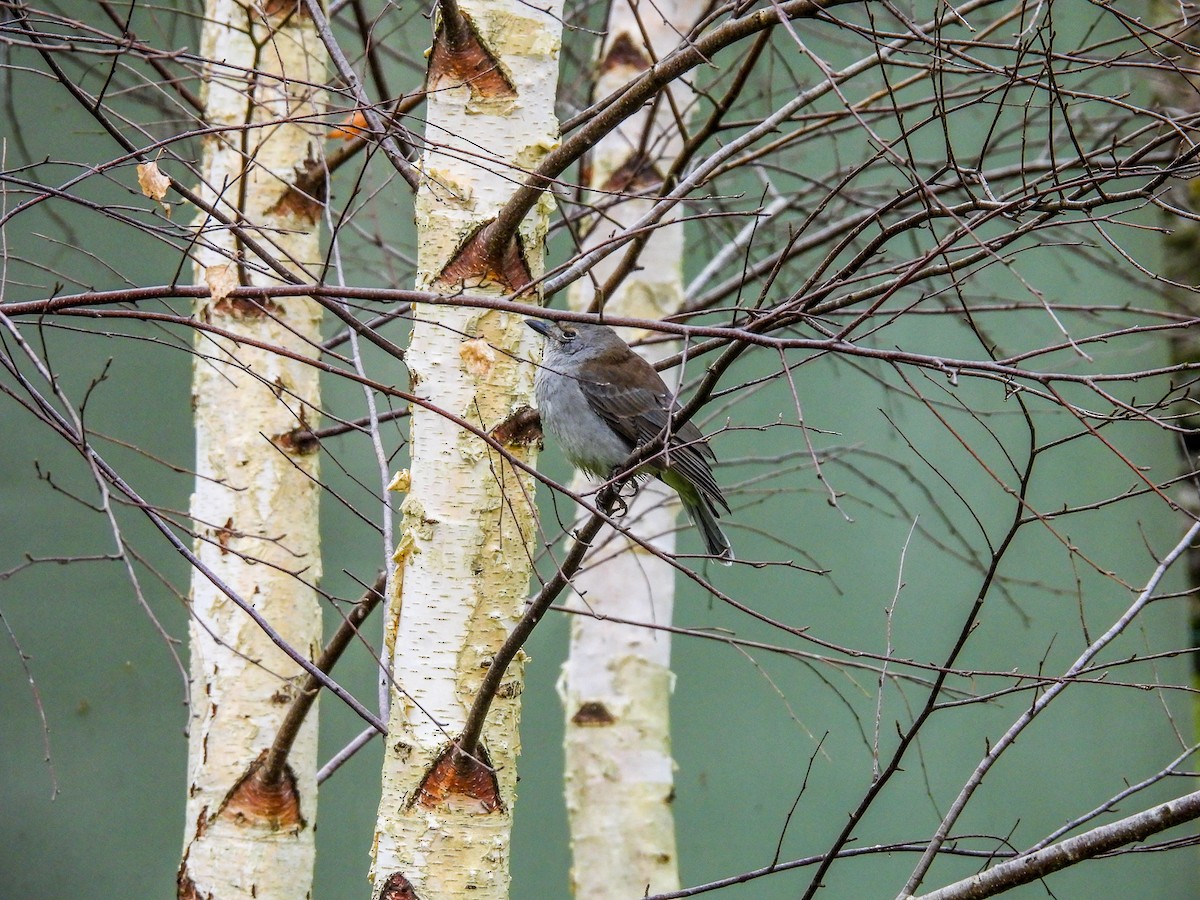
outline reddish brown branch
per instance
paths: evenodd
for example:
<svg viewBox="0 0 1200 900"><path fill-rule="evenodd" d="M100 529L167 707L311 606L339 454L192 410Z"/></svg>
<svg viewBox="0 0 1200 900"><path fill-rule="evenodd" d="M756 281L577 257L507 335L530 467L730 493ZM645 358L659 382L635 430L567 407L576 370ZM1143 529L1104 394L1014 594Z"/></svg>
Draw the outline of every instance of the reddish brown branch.
<svg viewBox="0 0 1200 900"><path fill-rule="evenodd" d="M287 770L287 758L298 734L322 687L321 680L309 673L302 683L283 722L256 775L258 781L268 785L276 784L283 780ZM383 592L386 586L386 573L381 572L374 583L347 615L316 661L315 666L321 673L328 674L357 634L361 625L383 598Z"/></svg>
<svg viewBox="0 0 1200 900"><path fill-rule="evenodd" d="M578 570L619 495L613 488L606 488L597 499L599 510L576 532L571 549L557 570L528 605L526 612L493 658L467 717L462 733L456 742L454 755L479 759L480 743L487 714L493 700L499 691L508 667L544 615Z"/></svg>
<svg viewBox="0 0 1200 900"><path fill-rule="evenodd" d="M788 19L817 16L823 9L845 4L852 0L791 0L723 23L711 31L683 44L600 108L592 107L587 122L557 148L546 155L538 167L516 191L494 221L485 231L489 256L498 256L543 192L549 189L562 173L623 121L636 113L663 88L692 69L707 63L720 50L746 37L779 25L782 17Z"/></svg>

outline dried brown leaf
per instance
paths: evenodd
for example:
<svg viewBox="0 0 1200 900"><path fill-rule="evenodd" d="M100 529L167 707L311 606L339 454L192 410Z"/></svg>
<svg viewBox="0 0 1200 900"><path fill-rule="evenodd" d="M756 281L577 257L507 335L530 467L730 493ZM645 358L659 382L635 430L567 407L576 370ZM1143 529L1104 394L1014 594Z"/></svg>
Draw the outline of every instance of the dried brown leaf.
<svg viewBox="0 0 1200 900"><path fill-rule="evenodd" d="M209 288L214 302L219 303L227 297L233 290L239 286L236 267L230 264L218 264L205 268L205 281Z"/></svg>
<svg viewBox="0 0 1200 900"><path fill-rule="evenodd" d="M161 171L156 162L151 162L137 165L138 184L144 195L156 201L162 201L165 197L170 186L170 179Z"/></svg>

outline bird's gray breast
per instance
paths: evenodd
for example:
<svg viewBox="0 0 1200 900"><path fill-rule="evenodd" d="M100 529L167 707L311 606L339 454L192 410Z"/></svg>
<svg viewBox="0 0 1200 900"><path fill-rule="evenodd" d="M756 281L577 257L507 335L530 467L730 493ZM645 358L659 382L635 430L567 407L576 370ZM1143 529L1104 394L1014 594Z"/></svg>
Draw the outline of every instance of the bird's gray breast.
<svg viewBox="0 0 1200 900"><path fill-rule="evenodd" d="M607 478L611 471L628 457L633 448L593 411L577 380L552 370L551 363L548 359L538 371L535 381L535 391L543 428L560 447L573 465L596 477Z"/></svg>

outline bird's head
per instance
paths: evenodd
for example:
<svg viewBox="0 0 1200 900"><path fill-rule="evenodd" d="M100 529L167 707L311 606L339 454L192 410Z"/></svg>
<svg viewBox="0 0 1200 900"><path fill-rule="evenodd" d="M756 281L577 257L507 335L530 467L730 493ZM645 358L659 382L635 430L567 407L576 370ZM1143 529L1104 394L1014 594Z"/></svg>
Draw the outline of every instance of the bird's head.
<svg viewBox="0 0 1200 900"><path fill-rule="evenodd" d="M537 319L526 319L526 324L545 338L547 355L554 356L596 355L615 348L628 348L623 340L608 326L596 324L565 322L561 323Z"/></svg>

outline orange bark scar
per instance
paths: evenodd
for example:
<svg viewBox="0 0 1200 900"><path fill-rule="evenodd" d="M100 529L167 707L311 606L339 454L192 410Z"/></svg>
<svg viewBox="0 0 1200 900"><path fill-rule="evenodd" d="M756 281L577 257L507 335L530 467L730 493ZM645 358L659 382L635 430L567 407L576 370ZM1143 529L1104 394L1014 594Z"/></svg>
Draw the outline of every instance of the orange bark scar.
<svg viewBox="0 0 1200 900"><path fill-rule="evenodd" d="M274 316L282 313L281 307L273 301L264 297L256 299L245 297L226 297L216 302L212 307L213 312L234 319L251 319L262 318L268 315Z"/></svg>
<svg viewBox="0 0 1200 900"><path fill-rule="evenodd" d="M596 701L583 702L572 717L572 723L578 726L605 726L614 724L615 718L603 703Z"/></svg>
<svg viewBox="0 0 1200 900"><path fill-rule="evenodd" d="M412 885L404 875L397 872L388 876L380 894L379 900L419 900L419 896Z"/></svg>
<svg viewBox="0 0 1200 900"><path fill-rule="evenodd" d="M323 197L318 197L310 193L310 186L300 184L301 173L294 184L288 186L273 205L266 210L265 214L269 216L284 216L293 218L308 226L314 225L319 221L323 211Z"/></svg>
<svg viewBox="0 0 1200 900"><path fill-rule="evenodd" d="M272 442L285 452L297 455L305 455L313 453L320 449L320 441L307 421L305 410L301 409L298 418L300 424L294 429L277 435L272 438Z"/></svg>
<svg viewBox="0 0 1200 900"><path fill-rule="evenodd" d="M487 244L489 224L479 227L465 240L438 276L435 283L436 290L446 291L495 285L512 294L532 283L532 276L517 238L506 241L499 259L487 252Z"/></svg>
<svg viewBox="0 0 1200 900"><path fill-rule="evenodd" d="M537 444L540 449L543 436L540 414L537 410L527 406L523 406L491 430L491 436L505 446L526 446Z"/></svg>
<svg viewBox="0 0 1200 900"><path fill-rule="evenodd" d="M186 866L181 869L177 875L177 900L204 900L199 893L194 882L187 873Z"/></svg>
<svg viewBox="0 0 1200 900"><path fill-rule="evenodd" d="M240 825L264 828L270 831L299 831L307 825L300 811L300 798L294 773L289 766L285 766L280 780L276 783L268 783L262 779L261 773L266 754L265 749L226 796L214 818L229 819Z"/></svg>
<svg viewBox="0 0 1200 900"><path fill-rule="evenodd" d="M264 0L262 7L263 12L268 16L287 18L293 15L310 18L311 14L303 0Z"/></svg>
<svg viewBox="0 0 1200 900"><path fill-rule="evenodd" d="M456 746L452 745L439 755L426 775L416 794L416 803L427 809L443 808L450 811L480 814L486 814L499 810L502 806L497 778L484 749L480 746L472 757L459 753Z"/></svg>
<svg viewBox="0 0 1200 900"><path fill-rule="evenodd" d="M470 89L472 99L511 99L517 96L516 89L496 58L486 47L476 31L469 16L462 13L460 27L450 28L444 19L439 22L428 64L427 89L431 91L465 85Z"/></svg>
<svg viewBox="0 0 1200 900"><path fill-rule="evenodd" d="M620 67L625 67L640 72L650 68L651 62L642 49L637 46L628 32L622 32L615 39L600 63L600 73L606 74Z"/></svg>
<svg viewBox="0 0 1200 900"><path fill-rule="evenodd" d="M601 187L602 190L615 193L619 192L640 193L660 187L665 180L652 161L643 153L639 151L632 154L609 176Z"/></svg>
<svg viewBox="0 0 1200 900"><path fill-rule="evenodd" d="M215 535L222 556L226 555L229 551L229 545L232 539L238 535L236 531L233 527L233 520L230 516L224 524L216 530Z"/></svg>

